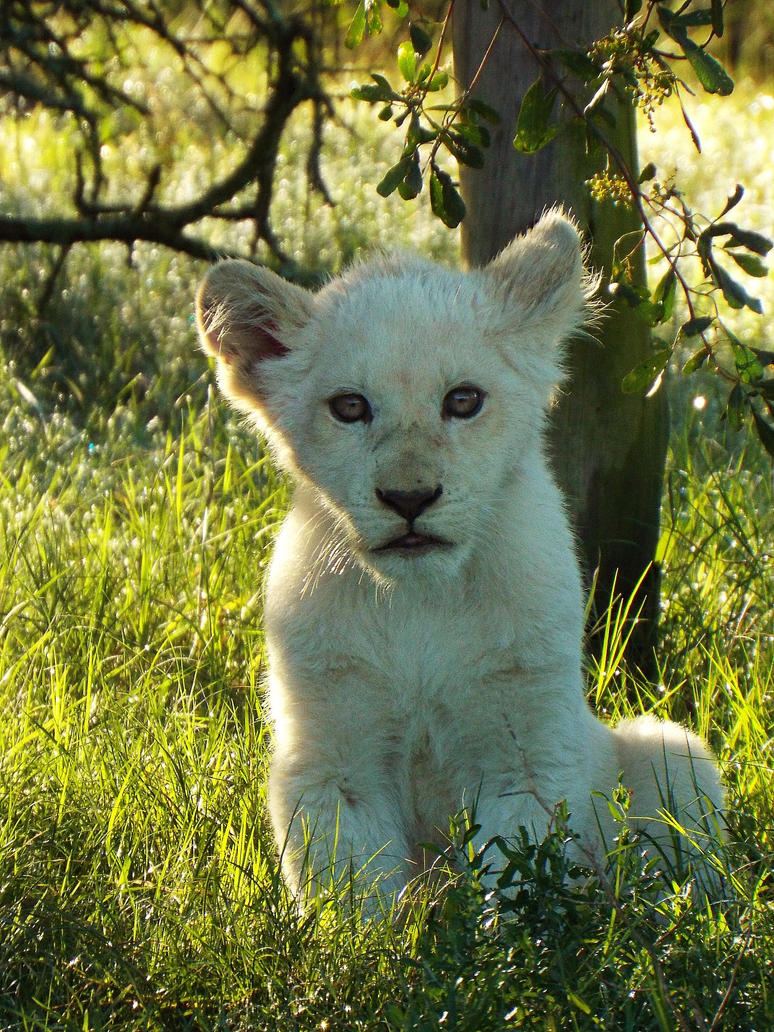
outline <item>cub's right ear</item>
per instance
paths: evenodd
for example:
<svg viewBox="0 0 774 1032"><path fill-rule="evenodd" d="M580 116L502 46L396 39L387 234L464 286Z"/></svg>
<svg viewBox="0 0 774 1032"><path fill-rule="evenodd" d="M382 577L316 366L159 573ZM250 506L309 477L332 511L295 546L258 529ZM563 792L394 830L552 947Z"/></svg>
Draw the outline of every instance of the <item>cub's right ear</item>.
<svg viewBox="0 0 774 1032"><path fill-rule="evenodd" d="M226 260L212 267L199 287L196 299L196 317L202 348L217 359L218 380L222 390L240 408L251 411L261 407L270 389L266 379L272 362L292 352L299 331L308 320L313 298L307 291L284 280L269 270L241 260Z"/></svg>

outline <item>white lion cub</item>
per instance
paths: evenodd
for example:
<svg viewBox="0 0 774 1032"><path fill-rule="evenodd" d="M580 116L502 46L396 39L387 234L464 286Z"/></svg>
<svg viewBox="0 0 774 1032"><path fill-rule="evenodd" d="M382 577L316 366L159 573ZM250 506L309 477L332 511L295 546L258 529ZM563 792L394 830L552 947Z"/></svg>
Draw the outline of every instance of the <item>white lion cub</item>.
<svg viewBox="0 0 774 1032"><path fill-rule="evenodd" d="M567 217L552 211L485 268L463 273L409 256L375 258L313 294L247 262L225 261L212 268L199 290L197 306L202 345L216 357L220 387L266 436L276 462L295 482L294 502L277 539L266 588L265 621L270 671L267 686L276 740L269 785L269 806L287 880L295 892L313 891L351 868L392 896L422 869L422 843L442 840L452 814L474 807L480 843L527 828L539 837L547 831L553 806L565 799L584 854L603 858L617 831L605 804L620 776L632 793L631 813L669 850L673 835L658 815L667 807L693 829L724 804L717 767L699 738L678 726L644 717L609 729L586 706L581 668L584 605L574 542L542 444L544 414L560 374L560 344L584 323L588 291L577 230Z"/></svg>

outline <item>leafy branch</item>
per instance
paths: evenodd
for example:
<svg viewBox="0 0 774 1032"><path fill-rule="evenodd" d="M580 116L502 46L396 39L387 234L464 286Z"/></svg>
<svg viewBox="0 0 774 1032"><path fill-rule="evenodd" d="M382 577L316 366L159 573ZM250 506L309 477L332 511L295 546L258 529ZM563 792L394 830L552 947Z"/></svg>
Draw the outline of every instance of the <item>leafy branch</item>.
<svg viewBox="0 0 774 1032"><path fill-rule="evenodd" d="M653 353L626 376L621 387L629 393L658 390L668 364L678 362L686 375L702 367L713 371L730 384L725 414L731 426L740 427L749 414L766 449L774 456L774 376L766 374L774 355L738 341L722 315L724 308L762 313L761 301L750 293L740 277L760 278L769 272L763 260L773 245L768 239L727 219L742 199L745 190L739 185L715 218L692 212L678 187L659 176L656 166L632 169L609 137L615 122L614 106L624 100L636 108L653 127L653 112L668 100L677 103L694 145L700 153L701 144L683 99L694 92L682 73L689 70L703 91L723 97L732 93L735 83L709 48L724 32L724 0L685 0L675 9L658 0L620 0L621 24L603 38L581 48L541 49L527 37L507 0L498 0L499 20L483 64L504 28L517 34L540 72L524 95L514 130L513 147L524 154L534 154L564 134L581 133L588 153L597 158L599 168L586 183L592 199L636 208L643 232L616 242L610 289L653 329L674 322L679 291L686 315L668 341L655 336ZM378 117L399 127L408 122L400 161L391 166L376 189L384 196L396 190L405 201L417 198L428 175L432 211L452 228L464 218L465 206L450 172L440 169L437 158L443 149L460 164L480 168L489 139L487 124L498 124L498 114L471 95L476 82L459 84L456 98L444 104L428 104L430 97L448 84L442 65L454 0L449 1L435 44L429 21L413 12L406 39L398 46L397 66L404 83L396 89L383 74L353 91L354 98L383 105ZM346 39L350 47L383 29L380 0L360 0ZM667 269L652 289L635 282L633 257L650 240ZM408 4L384 0L400 19L409 17ZM696 340L699 346L685 361L684 349Z"/></svg>
<svg viewBox="0 0 774 1032"><path fill-rule="evenodd" d="M408 123L400 160L390 167L375 189L385 198L395 191L405 200L414 200L423 189L425 174L428 178L431 210L448 228L456 228L465 216L465 206L454 180L438 159L443 150L460 164L480 169L484 163L484 151L491 139L487 124L499 124L499 114L491 107L470 95L475 82L456 101L441 103L437 95L449 85L450 75L440 67L454 4L453 0L447 6L437 42L433 43L428 21L412 21L409 25L409 37L398 46L397 66L404 84L395 89L383 74L372 73L372 82L352 89L354 99L381 104L378 118L399 128ZM374 33L382 31L381 19L374 16L380 5L364 1L359 4L346 38L347 45L353 47L359 44L367 32ZM407 4L386 0L401 18L408 13ZM434 48L434 58L428 57Z"/></svg>

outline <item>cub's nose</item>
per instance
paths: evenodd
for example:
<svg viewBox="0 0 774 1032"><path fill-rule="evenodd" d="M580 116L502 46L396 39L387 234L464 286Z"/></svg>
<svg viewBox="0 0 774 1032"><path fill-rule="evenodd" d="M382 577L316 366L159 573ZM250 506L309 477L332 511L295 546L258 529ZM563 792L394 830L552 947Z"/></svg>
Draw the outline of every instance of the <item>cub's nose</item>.
<svg viewBox="0 0 774 1032"><path fill-rule="evenodd" d="M435 503L442 493L442 485L433 488L410 491L375 489L376 495L383 504L397 513L411 523L430 506Z"/></svg>

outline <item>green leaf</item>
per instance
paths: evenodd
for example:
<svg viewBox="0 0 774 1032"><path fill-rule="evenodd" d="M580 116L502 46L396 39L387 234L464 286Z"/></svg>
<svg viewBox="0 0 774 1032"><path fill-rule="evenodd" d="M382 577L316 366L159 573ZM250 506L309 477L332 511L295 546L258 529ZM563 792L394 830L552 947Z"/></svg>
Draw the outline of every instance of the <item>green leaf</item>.
<svg viewBox="0 0 774 1032"><path fill-rule="evenodd" d="M431 48L432 44L432 40L428 33L417 23L412 22L409 27L410 40L414 50L418 56L424 56Z"/></svg>
<svg viewBox="0 0 774 1032"><path fill-rule="evenodd" d="M680 16L667 7L660 5L657 8L658 17L664 31L673 39L680 41L680 37L685 37L686 33L685 29L681 21Z"/></svg>
<svg viewBox="0 0 774 1032"><path fill-rule="evenodd" d="M678 14L663 6L657 6L657 12L663 29L682 49L705 91L712 94L728 95L734 90L734 82L717 59L700 47L688 36L687 27L697 23L690 20L696 17L696 13Z"/></svg>
<svg viewBox="0 0 774 1032"><path fill-rule="evenodd" d="M734 224L728 223L720 224L731 237L724 247L733 247L742 246L760 255L765 256L771 249L773 245L771 240L759 233L752 231L742 229Z"/></svg>
<svg viewBox="0 0 774 1032"><path fill-rule="evenodd" d="M372 103L380 101L387 102L400 99L400 95L395 92L386 78L382 75L375 73L371 76L374 82L351 88L350 95L353 99L362 100Z"/></svg>
<svg viewBox="0 0 774 1032"><path fill-rule="evenodd" d="M460 164L475 168L482 168L484 164L484 154L480 148L471 144L456 132L447 130L442 137L444 145Z"/></svg>
<svg viewBox="0 0 774 1032"><path fill-rule="evenodd" d="M437 167L432 168L430 182L431 207L434 214L449 228L456 228L465 216L466 210L464 203L452 181L449 175Z"/></svg>
<svg viewBox="0 0 774 1032"><path fill-rule="evenodd" d="M625 17L627 23L631 21L641 9L642 5L642 0L626 0Z"/></svg>
<svg viewBox="0 0 774 1032"><path fill-rule="evenodd" d="M711 0L712 27L714 32L718 37L722 37L724 31L723 16L723 0Z"/></svg>
<svg viewBox="0 0 774 1032"><path fill-rule="evenodd" d="M753 407L752 412L755 425L759 438L765 449L770 456L774 457L774 429Z"/></svg>
<svg viewBox="0 0 774 1032"><path fill-rule="evenodd" d="M688 338L702 334L711 326L714 321L714 316L701 316L689 320L680 327L679 335L684 338Z"/></svg>
<svg viewBox="0 0 774 1032"><path fill-rule="evenodd" d="M667 365L671 356L671 349L665 348L659 350L639 364L624 377L621 386L622 391L627 394L648 392L653 389Z"/></svg>
<svg viewBox="0 0 774 1032"><path fill-rule="evenodd" d="M611 113L605 111L601 106L611 87L611 82L609 78L604 78L596 91L584 108L584 115L587 115L596 108L599 108L598 114L603 116L608 115ZM636 85L636 80L629 85Z"/></svg>
<svg viewBox="0 0 774 1032"><path fill-rule="evenodd" d="M601 69L587 54L580 50L551 50L551 55L560 61L574 75L585 82L595 79L601 74Z"/></svg>
<svg viewBox="0 0 774 1032"><path fill-rule="evenodd" d="M684 52L701 84L707 93L725 96L730 95L734 88L734 82L717 59L703 50L687 38L682 44Z"/></svg>
<svg viewBox="0 0 774 1032"><path fill-rule="evenodd" d="M689 116L683 103L682 98L678 96L681 114L685 125L688 130L697 153L702 153L702 148L700 139L698 133Z"/></svg>
<svg viewBox="0 0 774 1032"><path fill-rule="evenodd" d="M361 43L364 37L366 24L365 5L365 0L361 0L356 10L345 37L345 46L350 49L353 49Z"/></svg>
<svg viewBox="0 0 774 1032"><path fill-rule="evenodd" d="M630 308L635 309L637 315L650 326L654 326L663 321L663 305L653 301L646 287L635 288L625 282L618 281L610 286L611 292L617 298L624 300Z"/></svg>
<svg viewBox="0 0 774 1032"><path fill-rule="evenodd" d="M707 349L703 346L693 354L684 364L681 371L683 375L689 375L703 366L707 360L709 356Z"/></svg>
<svg viewBox="0 0 774 1032"><path fill-rule="evenodd" d="M432 65L428 62L424 62L418 70L416 74L416 82L422 85L430 75L432 70Z"/></svg>
<svg viewBox="0 0 774 1032"><path fill-rule="evenodd" d="M712 11L708 8L703 8L692 11L687 11L681 14L677 14L673 15L674 19L683 27L709 26L712 22Z"/></svg>
<svg viewBox="0 0 774 1032"><path fill-rule="evenodd" d="M713 259L711 263L712 278L723 294L724 298L729 306L737 310L746 307L759 314L763 313L761 301L750 296L739 283L732 278L728 272Z"/></svg>
<svg viewBox="0 0 774 1032"><path fill-rule="evenodd" d="M712 244L710 226L710 230L706 230L701 233L696 241L697 245L697 252L701 260L704 275L710 277L710 267Z"/></svg>
<svg viewBox="0 0 774 1032"><path fill-rule="evenodd" d="M448 85L449 77L447 72L443 70L437 70L432 76L426 86L427 90L430 92L434 92L442 90Z"/></svg>
<svg viewBox="0 0 774 1032"><path fill-rule="evenodd" d="M398 192L403 200L410 200L415 198L422 190L423 184L418 151L414 151L413 160L409 166L404 179L398 185Z"/></svg>
<svg viewBox="0 0 774 1032"><path fill-rule="evenodd" d="M455 228L464 219L466 212L466 207L458 191L450 180L443 184L443 199L446 215L445 224L450 228Z"/></svg>
<svg viewBox="0 0 774 1032"><path fill-rule="evenodd" d="M652 298L654 302L662 306L661 318L660 321L667 321L671 316L675 299L677 280L676 274L674 268L670 267L668 271L657 285L653 292Z"/></svg>
<svg viewBox="0 0 774 1032"><path fill-rule="evenodd" d="M737 184L734 193L728 197L726 204L720 215L721 218L727 214L731 210L740 202L744 195L744 188L741 184Z"/></svg>
<svg viewBox="0 0 774 1032"><path fill-rule="evenodd" d="M643 183L650 181L657 175L657 167L653 162L649 162L642 170L639 177L638 182Z"/></svg>
<svg viewBox="0 0 774 1032"><path fill-rule="evenodd" d="M501 117L497 110L479 99L475 98L469 98L465 104L466 109L471 111L478 115L486 121L493 125L499 125L501 121Z"/></svg>
<svg viewBox="0 0 774 1032"><path fill-rule="evenodd" d="M491 137L489 130L484 126L480 126L470 122L462 122L458 121L454 124L456 133L469 143L477 146L486 148L490 145Z"/></svg>
<svg viewBox="0 0 774 1032"><path fill-rule="evenodd" d="M415 82L416 72L417 56L411 41L404 41L399 45L397 53L397 61L399 69L403 77L409 84Z"/></svg>
<svg viewBox="0 0 774 1032"><path fill-rule="evenodd" d="M364 4L366 17L366 33L373 36L378 35L383 31L383 25L381 15L381 0L365 0Z"/></svg>
<svg viewBox="0 0 774 1032"><path fill-rule="evenodd" d="M744 270L748 275L758 278L766 277L768 273L768 268L757 255L739 251L728 250L727 253L731 256L738 266Z"/></svg>
<svg viewBox="0 0 774 1032"><path fill-rule="evenodd" d="M737 431L743 427L745 418L745 408L746 398L744 390L740 384L736 384L731 391L728 398L724 414L732 428Z"/></svg>
<svg viewBox="0 0 774 1032"><path fill-rule="evenodd" d="M725 251L743 268L751 275L760 277L766 275L768 271L765 266L751 255L740 255L731 249L742 247L764 256L772 248L772 243L761 234L742 229L732 222L718 222L712 224L699 235L697 242L697 250L702 262L705 275L714 279L723 290L727 284L732 298L729 302L734 307L741 307L746 304L754 310L759 312L758 302L749 298L741 287L735 284L725 272L717 266L712 250L712 240L717 237L726 236L730 238L723 246ZM753 304L748 304L751 299Z"/></svg>
<svg viewBox="0 0 774 1032"><path fill-rule="evenodd" d="M764 369L756 353L745 345L731 332L727 331L733 354L736 369L742 382L749 384L753 384L763 378Z"/></svg>
<svg viewBox="0 0 774 1032"><path fill-rule="evenodd" d="M400 161L390 168L377 186L376 189L380 196L386 197L396 190L398 186L404 179L409 171L414 158L414 154L410 153L401 157Z"/></svg>
<svg viewBox="0 0 774 1032"><path fill-rule="evenodd" d="M417 146L431 142L435 140L439 134L439 130L425 127L421 124L419 116L416 111L412 111L410 124L407 132L406 139L405 149L413 151Z"/></svg>
<svg viewBox="0 0 774 1032"><path fill-rule="evenodd" d="M364 85L352 87L350 93L351 99L366 101L371 103L376 101L385 99L380 88L372 84L362 84Z"/></svg>
<svg viewBox="0 0 774 1032"><path fill-rule="evenodd" d="M375 83L382 87L387 92L388 92L393 96L397 96L391 86L389 82L385 76L379 73L371 73L371 77Z"/></svg>
<svg viewBox="0 0 774 1032"><path fill-rule="evenodd" d="M429 187L432 212L444 222L445 210L443 204L443 193L442 182L440 178L438 170L432 167L431 171Z"/></svg>
<svg viewBox="0 0 774 1032"><path fill-rule="evenodd" d="M538 78L529 88L524 95L517 120L516 132L513 144L514 148L524 153L535 153L552 140L562 128L558 125L551 124L550 120L557 92L556 88L546 91L542 78Z"/></svg>
<svg viewBox="0 0 774 1032"><path fill-rule="evenodd" d="M373 84L366 84L352 88L350 95L353 99L365 101L371 103L392 99L389 97L385 96L384 92L381 87Z"/></svg>
<svg viewBox="0 0 774 1032"><path fill-rule="evenodd" d="M470 824L465 830L460 842L460 846L464 848L467 845L473 842L476 836L481 830L481 824Z"/></svg>

